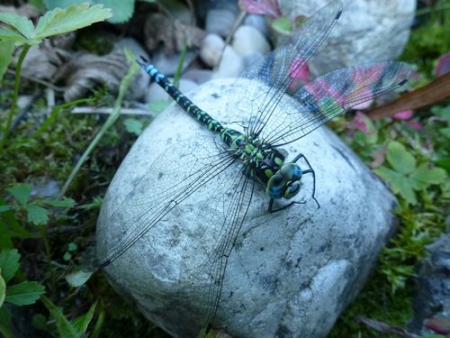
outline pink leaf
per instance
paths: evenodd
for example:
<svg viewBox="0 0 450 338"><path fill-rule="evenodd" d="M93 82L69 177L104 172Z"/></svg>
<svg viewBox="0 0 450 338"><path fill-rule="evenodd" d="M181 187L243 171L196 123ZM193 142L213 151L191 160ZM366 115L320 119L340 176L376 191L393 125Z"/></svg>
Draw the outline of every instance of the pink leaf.
<svg viewBox="0 0 450 338"><path fill-rule="evenodd" d="M371 156L373 160L370 164L369 164L371 168L376 168L383 164L385 161L385 155L387 151L386 147L382 149L376 150L372 152Z"/></svg>
<svg viewBox="0 0 450 338"><path fill-rule="evenodd" d="M435 69L435 73L436 77L442 76L444 74L450 72L450 53L446 54L445 54L439 58L437 65Z"/></svg>
<svg viewBox="0 0 450 338"><path fill-rule="evenodd" d="M435 317L433 318L427 319L425 322L425 326L435 332L442 334L449 334L450 332L450 319L448 318L439 317Z"/></svg>
<svg viewBox="0 0 450 338"><path fill-rule="evenodd" d="M352 122L354 128L363 132L366 134L368 133L367 122L368 118L366 115L359 111L357 111L355 116Z"/></svg>
<svg viewBox="0 0 450 338"><path fill-rule="evenodd" d="M420 122L416 121L408 121L407 125L411 128L417 130L421 130L423 129L423 125Z"/></svg>
<svg viewBox="0 0 450 338"><path fill-rule="evenodd" d="M255 14L266 15L270 17L277 18L282 15L279 5L278 0L239 0L238 4L240 8L246 12L251 14Z"/></svg>
<svg viewBox="0 0 450 338"><path fill-rule="evenodd" d="M397 119L402 120L406 120L410 119L413 115L413 111L411 110L406 110L404 111L398 112L393 115L394 118Z"/></svg>

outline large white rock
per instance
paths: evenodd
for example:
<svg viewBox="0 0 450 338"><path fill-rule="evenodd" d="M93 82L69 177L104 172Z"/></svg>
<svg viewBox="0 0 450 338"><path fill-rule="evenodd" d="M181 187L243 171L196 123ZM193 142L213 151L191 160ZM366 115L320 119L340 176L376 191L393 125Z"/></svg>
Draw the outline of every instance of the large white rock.
<svg viewBox="0 0 450 338"><path fill-rule="evenodd" d="M367 0L343 0L344 7L341 17L329 36L315 54L314 58L310 61L310 65L321 74L336 69L353 65L377 61L392 60L397 58L402 52L408 40L411 26L415 15L416 0L381 0L377 1ZM280 1L281 11L290 17L301 15L309 16L330 2L330 0L303 0L299 1Z"/></svg>
<svg viewBox="0 0 450 338"><path fill-rule="evenodd" d="M394 220L391 210L395 204L395 199L388 190L352 152L342 141L326 128L321 128L302 139L284 147L290 160L302 151L316 172L316 196L321 208L312 201L271 214L267 212L269 198L258 185L253 193L253 198L228 260L215 326L224 328L234 337L325 337L340 314L362 287L375 263L377 255L393 228ZM157 325L176 337L194 337L205 322L206 315L202 312L208 304L213 285L209 284L220 259L213 255L217 244L228 232L222 227L224 219L234 215L225 208L234 191L233 185L244 176L231 166L222 175L212 179L190 197L179 203L126 252L103 271L117 291L136 304L145 316ZM110 186L102 208L97 230L98 256L100 260L109 255L116 245L123 245L128 236L149 224L147 219L162 216L154 209L161 201L176 198L175 186L179 184L180 192L186 191L190 174L196 175L198 166L212 164L224 156L214 156L225 150L219 140L209 131L176 105L172 105L153 122L139 138L122 164ZM222 123L242 130L261 101L248 99L264 91L253 82L222 79L203 85L192 100ZM305 174L302 198L310 199L312 176ZM287 97L277 106L287 111L295 108L295 102ZM197 180L208 178L203 172ZM283 115L283 111L275 110L274 114ZM218 165L216 173L224 167Z"/></svg>

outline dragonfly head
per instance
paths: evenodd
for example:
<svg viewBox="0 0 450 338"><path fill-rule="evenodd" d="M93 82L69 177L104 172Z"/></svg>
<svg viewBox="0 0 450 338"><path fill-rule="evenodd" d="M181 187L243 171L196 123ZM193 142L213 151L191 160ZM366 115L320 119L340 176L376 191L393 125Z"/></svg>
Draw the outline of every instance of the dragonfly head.
<svg viewBox="0 0 450 338"><path fill-rule="evenodd" d="M284 198L289 199L295 196L300 191L301 187L302 169L295 163L284 163L282 166L268 181L266 191L271 198L275 199Z"/></svg>

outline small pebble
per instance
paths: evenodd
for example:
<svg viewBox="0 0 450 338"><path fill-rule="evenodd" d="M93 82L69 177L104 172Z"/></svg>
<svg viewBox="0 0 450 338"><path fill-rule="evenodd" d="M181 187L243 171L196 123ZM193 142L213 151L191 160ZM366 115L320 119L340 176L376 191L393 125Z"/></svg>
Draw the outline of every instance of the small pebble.
<svg viewBox="0 0 450 338"><path fill-rule="evenodd" d="M232 47L226 46L220 62L218 67L212 78L215 79L219 78L236 77L241 73L244 67L243 57L237 53Z"/></svg>
<svg viewBox="0 0 450 338"><path fill-rule="evenodd" d="M174 54L170 56L165 55L161 52L157 52L159 53L155 53L151 61L154 66L161 72L167 76L171 76L175 74L178 68L178 65L180 61L180 54ZM193 52L188 51L186 54L182 69L185 70L194 60L197 56L197 54Z"/></svg>
<svg viewBox="0 0 450 338"><path fill-rule="evenodd" d="M270 45L267 41L263 34L257 29L251 26L240 26L236 31L234 35L232 46L236 52L243 56L250 55L256 53L260 53L264 54L268 53L271 49Z"/></svg>
<svg viewBox="0 0 450 338"><path fill-rule="evenodd" d="M211 70L201 69L190 69L184 73L183 76L184 79L193 81L198 84L201 84L210 81L212 77L212 72Z"/></svg>
<svg viewBox="0 0 450 338"><path fill-rule="evenodd" d="M219 35L211 33L207 35L203 41L202 46L200 50L200 57L204 63L210 67L215 67L220 60L223 51L225 46L225 42Z"/></svg>
<svg viewBox="0 0 450 338"><path fill-rule="evenodd" d="M260 15L252 14L248 14L245 18L243 25L253 27L257 29L266 37L268 36L269 32L268 26L264 16Z"/></svg>
<svg viewBox="0 0 450 338"><path fill-rule="evenodd" d="M207 33L213 33L223 37L229 36L237 16L230 11L223 9L210 9L207 14L205 29Z"/></svg>

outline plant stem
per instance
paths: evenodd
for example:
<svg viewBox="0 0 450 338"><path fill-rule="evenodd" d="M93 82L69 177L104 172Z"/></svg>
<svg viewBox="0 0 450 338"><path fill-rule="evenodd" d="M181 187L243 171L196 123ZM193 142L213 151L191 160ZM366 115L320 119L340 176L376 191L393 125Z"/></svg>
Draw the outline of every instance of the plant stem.
<svg viewBox="0 0 450 338"><path fill-rule="evenodd" d="M115 103L113 111L104 124L98 133L88 147L84 152L69 176L66 181L60 192L59 197L62 198L65 194L68 188L75 176L78 172L85 161L100 141L103 136L106 132L114 123L120 115L122 101L135 75L139 69L138 65L133 61L130 68L128 72L122 80L120 85L119 92L117 99ZM125 50L126 55L128 60L134 56L130 54Z"/></svg>
<svg viewBox="0 0 450 338"><path fill-rule="evenodd" d="M1 153L8 137L13 117L16 111L19 92L20 78L20 71L24 60L27 53L31 46L29 45L24 45L23 49L20 54L16 68L15 77L15 83L13 96L9 112L4 130L2 138L0 142L0 153Z"/></svg>

